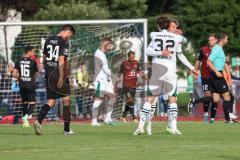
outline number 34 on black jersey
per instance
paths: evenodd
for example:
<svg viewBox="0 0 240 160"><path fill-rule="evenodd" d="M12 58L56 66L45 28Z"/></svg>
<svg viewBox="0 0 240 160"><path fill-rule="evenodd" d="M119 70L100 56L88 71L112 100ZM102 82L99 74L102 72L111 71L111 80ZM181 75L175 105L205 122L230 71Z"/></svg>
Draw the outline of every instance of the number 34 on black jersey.
<svg viewBox="0 0 240 160"><path fill-rule="evenodd" d="M69 45L68 41L65 41L62 37L58 36L53 36L49 38L48 38L45 43L43 52L46 57L46 59L45 70L47 75L54 71L56 71L56 69L58 66L58 57L60 56L64 56L66 61L69 54Z"/></svg>

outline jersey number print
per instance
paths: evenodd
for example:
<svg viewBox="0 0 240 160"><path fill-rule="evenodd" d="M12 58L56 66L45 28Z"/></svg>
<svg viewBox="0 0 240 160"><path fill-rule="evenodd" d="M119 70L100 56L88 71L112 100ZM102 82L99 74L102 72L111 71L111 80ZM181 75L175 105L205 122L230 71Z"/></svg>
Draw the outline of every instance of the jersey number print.
<svg viewBox="0 0 240 160"><path fill-rule="evenodd" d="M53 46L51 45L47 45L48 52L48 56L46 58L47 61L53 61L51 60L58 61L59 50L59 46L58 45L53 48Z"/></svg>
<svg viewBox="0 0 240 160"><path fill-rule="evenodd" d="M165 49L166 48L173 48L175 44L174 40L166 40L165 44L164 45L164 41L161 39L155 39L155 41L154 41L157 45L155 49L155 51L162 51L164 48L165 45Z"/></svg>

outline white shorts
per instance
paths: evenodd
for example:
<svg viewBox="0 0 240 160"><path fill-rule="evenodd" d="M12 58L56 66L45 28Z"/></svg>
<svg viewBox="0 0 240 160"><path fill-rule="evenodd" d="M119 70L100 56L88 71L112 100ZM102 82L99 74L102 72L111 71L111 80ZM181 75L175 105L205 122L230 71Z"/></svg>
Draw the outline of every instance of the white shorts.
<svg viewBox="0 0 240 160"><path fill-rule="evenodd" d="M114 94L114 90L113 83L110 81L95 81L94 84L95 92L95 96L98 97L104 97L105 95Z"/></svg>
<svg viewBox="0 0 240 160"><path fill-rule="evenodd" d="M167 69L166 67L164 68L159 69L159 66L158 64L157 66L158 68L152 66L152 73L151 77L149 81L148 88L148 95L159 96L160 94L164 94L170 96L175 96L175 95L177 91L177 76L175 72Z"/></svg>

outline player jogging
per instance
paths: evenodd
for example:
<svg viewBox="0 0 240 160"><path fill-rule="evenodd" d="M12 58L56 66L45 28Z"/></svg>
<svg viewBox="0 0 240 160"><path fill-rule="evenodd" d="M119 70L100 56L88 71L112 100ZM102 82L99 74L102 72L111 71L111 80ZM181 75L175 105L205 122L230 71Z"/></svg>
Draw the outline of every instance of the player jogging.
<svg viewBox="0 0 240 160"><path fill-rule="evenodd" d="M34 54L34 52L33 47L29 46L28 45L25 49L24 56L19 60L15 63L15 68L13 72L13 76L19 79L19 83L21 99L22 101L23 115L22 119L23 123L23 127L29 127L28 117L32 114L34 106L35 106L35 96L36 90L35 92L36 87L35 80L35 74L38 70L36 61L32 60L31 58Z"/></svg>

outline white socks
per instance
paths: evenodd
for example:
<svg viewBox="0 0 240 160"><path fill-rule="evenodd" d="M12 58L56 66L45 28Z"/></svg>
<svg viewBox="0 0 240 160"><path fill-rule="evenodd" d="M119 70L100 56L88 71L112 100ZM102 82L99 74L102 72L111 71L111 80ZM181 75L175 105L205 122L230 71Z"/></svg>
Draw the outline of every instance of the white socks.
<svg viewBox="0 0 240 160"><path fill-rule="evenodd" d="M177 121L178 111L178 107L176 103L171 103L168 108L168 128L173 129L171 130L176 130L177 128Z"/></svg>
<svg viewBox="0 0 240 160"><path fill-rule="evenodd" d="M105 120L103 121L107 122L112 121L111 115L112 115L113 110L113 106L116 100L116 98L112 98L108 100L107 107L107 112L105 118Z"/></svg>
<svg viewBox="0 0 240 160"><path fill-rule="evenodd" d="M146 121L148 121L150 117L151 104L149 102L145 102L143 106L142 110L140 114L140 119L138 128L141 129L143 129Z"/></svg>
<svg viewBox="0 0 240 160"><path fill-rule="evenodd" d="M95 99L93 104L92 111L92 123L97 123L97 120L99 109L100 104L101 106L102 100L97 99L96 101Z"/></svg>

